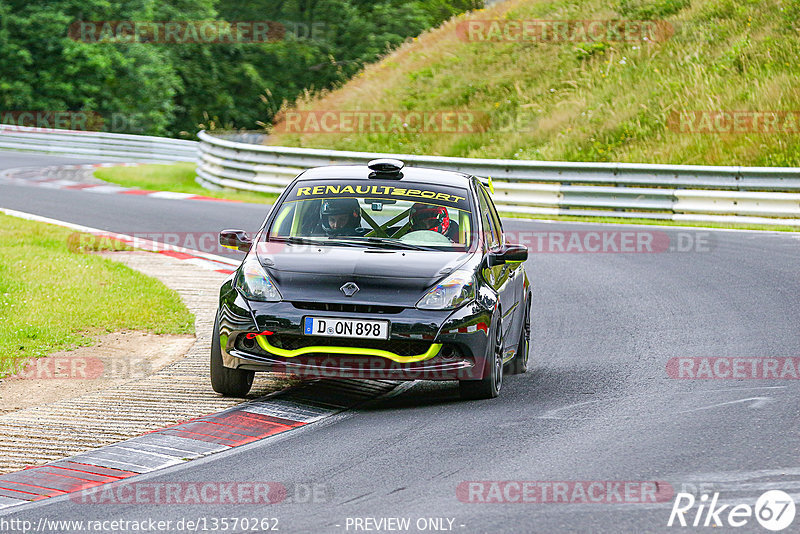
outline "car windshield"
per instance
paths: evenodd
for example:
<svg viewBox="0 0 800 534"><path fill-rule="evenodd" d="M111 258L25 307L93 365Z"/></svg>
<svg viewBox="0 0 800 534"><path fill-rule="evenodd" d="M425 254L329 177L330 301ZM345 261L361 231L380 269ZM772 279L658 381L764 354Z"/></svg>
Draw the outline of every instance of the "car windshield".
<svg viewBox="0 0 800 534"><path fill-rule="evenodd" d="M369 180L338 180L298 181L278 209L268 233L268 239L310 244L318 243L406 249L456 251L469 250L472 244L472 231L475 226L468 189L448 186L374 179Z"/></svg>

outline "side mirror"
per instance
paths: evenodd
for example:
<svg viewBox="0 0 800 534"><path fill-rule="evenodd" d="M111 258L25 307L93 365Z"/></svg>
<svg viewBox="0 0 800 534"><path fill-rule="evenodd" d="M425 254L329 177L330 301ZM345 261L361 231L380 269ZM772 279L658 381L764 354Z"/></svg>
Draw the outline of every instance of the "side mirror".
<svg viewBox="0 0 800 534"><path fill-rule="evenodd" d="M500 265L507 263L520 263L526 261L528 258L528 250L525 246L517 244L506 244L503 248L490 251L487 256L487 262L489 267Z"/></svg>
<svg viewBox="0 0 800 534"><path fill-rule="evenodd" d="M222 230L219 235L219 244L224 247L244 252L249 252L252 245L252 240L244 230Z"/></svg>

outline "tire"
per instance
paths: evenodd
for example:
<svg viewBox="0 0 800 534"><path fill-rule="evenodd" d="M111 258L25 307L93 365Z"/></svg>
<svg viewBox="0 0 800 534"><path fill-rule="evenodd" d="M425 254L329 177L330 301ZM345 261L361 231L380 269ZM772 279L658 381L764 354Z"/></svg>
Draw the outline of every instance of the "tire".
<svg viewBox="0 0 800 534"><path fill-rule="evenodd" d="M494 398L498 396L502 387L503 373L502 352L502 326L499 314L498 317L494 322L494 338L487 350L487 364L491 366L491 370L487 377L480 380L463 380L459 382L460 397L465 400L477 400Z"/></svg>
<svg viewBox="0 0 800 534"><path fill-rule="evenodd" d="M245 397L252 387L255 372L244 370L227 368L223 364L220 344L219 327L218 319L215 320L214 329L212 337L211 349L210 370L211 384L214 391L228 397Z"/></svg>
<svg viewBox="0 0 800 534"><path fill-rule="evenodd" d="M509 374L522 374L528 371L529 354L530 326L530 312L531 302L529 297L526 302L522 328L520 334L520 338L516 354L511 362L507 366L506 372Z"/></svg>

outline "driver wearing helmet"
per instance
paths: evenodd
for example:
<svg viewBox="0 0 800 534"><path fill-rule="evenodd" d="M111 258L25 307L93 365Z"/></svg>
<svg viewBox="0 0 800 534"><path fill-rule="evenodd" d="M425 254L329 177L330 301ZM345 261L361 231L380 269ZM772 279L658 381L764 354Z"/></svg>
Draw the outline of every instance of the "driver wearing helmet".
<svg viewBox="0 0 800 534"><path fill-rule="evenodd" d="M331 199L324 199L320 207L320 223L323 230L328 236L352 236L359 235L359 230L361 222L361 210L357 198L335 198Z"/></svg>
<svg viewBox="0 0 800 534"><path fill-rule="evenodd" d="M427 230L437 232L453 240L450 236L451 224L447 208L440 206L432 205L421 203L416 203L411 208L409 217L411 225L411 231Z"/></svg>

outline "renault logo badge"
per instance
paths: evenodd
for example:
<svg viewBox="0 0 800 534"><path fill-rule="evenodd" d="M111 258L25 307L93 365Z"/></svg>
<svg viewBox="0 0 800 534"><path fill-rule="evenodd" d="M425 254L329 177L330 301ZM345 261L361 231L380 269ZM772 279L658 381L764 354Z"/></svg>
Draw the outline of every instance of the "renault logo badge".
<svg viewBox="0 0 800 534"><path fill-rule="evenodd" d="M343 285L340 289L344 294L344 295L348 297L352 297L356 293L359 291L359 287L353 282L348 282Z"/></svg>

